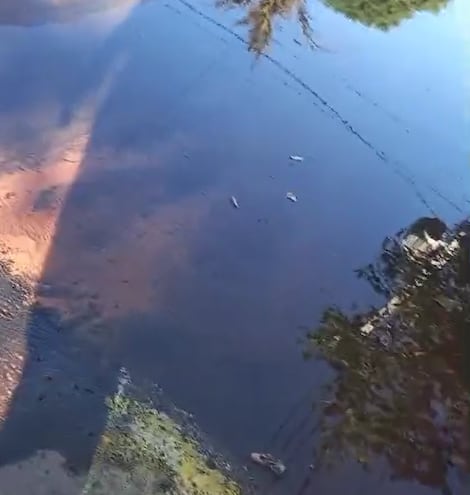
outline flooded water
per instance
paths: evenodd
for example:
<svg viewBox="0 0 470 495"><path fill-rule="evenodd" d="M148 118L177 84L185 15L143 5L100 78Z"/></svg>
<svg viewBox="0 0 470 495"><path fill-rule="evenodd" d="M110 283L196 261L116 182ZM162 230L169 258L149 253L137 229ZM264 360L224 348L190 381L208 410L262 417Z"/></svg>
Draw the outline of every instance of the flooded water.
<svg viewBox="0 0 470 495"><path fill-rule="evenodd" d="M346 311L384 302L355 272L378 257L383 240L423 217L438 217L449 225L465 220L470 211L468 110L469 10L466 0L427 2L436 9L388 13L350 10L345 1L285 2L285 8L258 7L256 2L201 0L148 1L126 0L31 0L21 3L8 0L0 8L0 253L8 274L30 284L35 311L22 311L2 324L2 361L8 369L0 403L0 493L19 495L16 479L22 478L21 494L39 493L37 476L20 474L14 469L47 450L54 466L64 460L74 477L39 476L44 493L79 494L106 419L105 397L116 391L118 371L124 366L136 384L158 384L175 405L192 413L199 427L236 465L246 465L251 451L269 451L287 463L287 475L275 482L261 475L259 493L294 494L365 492L428 494L435 491L416 480L392 481L385 465L365 472L349 460L332 470L311 470L317 436L314 406L324 399L322 388L334 374L325 362L304 358L306 337L330 305ZM468 486L468 478L451 474L453 493L464 493ZM295 194L296 202L286 199L287 192Z"/></svg>

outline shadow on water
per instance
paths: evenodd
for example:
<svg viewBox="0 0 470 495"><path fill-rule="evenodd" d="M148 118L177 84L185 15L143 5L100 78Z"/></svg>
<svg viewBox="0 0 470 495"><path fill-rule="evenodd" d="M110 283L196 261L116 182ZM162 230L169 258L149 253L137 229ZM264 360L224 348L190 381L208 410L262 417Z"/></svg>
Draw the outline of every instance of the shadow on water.
<svg viewBox="0 0 470 495"><path fill-rule="evenodd" d="M276 296L270 292L271 280L280 274L268 268L276 264L280 240L289 226L288 211L281 212L278 220L284 229L273 228L265 217L255 218L247 228L238 220L226 221L226 214L234 214L225 192L213 191L228 144L210 139L220 126L216 119L205 124L202 144L186 136L199 124L178 106L195 84L201 84L219 58L191 71L175 62L171 46L159 53L158 66L148 67L157 47L147 41L155 20L137 5L85 62L77 57L80 75L76 80L62 76L62 71L75 71L73 59L52 66L61 76L33 87L19 86L13 100L2 102L8 111L46 99L57 89L60 103L51 127L68 137L89 102L96 108L89 131L85 128L53 169L56 173L33 198L27 222L51 214L52 233L34 292L35 306L26 318L23 368L0 433L0 465L20 465L40 452L58 452L77 482L64 493L81 492L108 415L105 399L115 393L120 369L126 368L134 380L163 381L180 403L195 406L218 437L240 438L236 453L246 457L248 444L262 437L263 415L286 400L276 393L279 386L285 388L290 379L288 359L270 354L283 343L281 339L267 348L261 335L252 341L254 350L243 349L254 328L266 325L279 333L282 307L266 320L265 310ZM51 150L32 129L16 134L17 140L32 143L46 154ZM21 164L24 190L30 173L47 176L49 164L40 160L29 168ZM240 398L260 411L238 411ZM229 428L236 422L243 423L244 436ZM14 60L16 70L24 74L30 68ZM246 326L239 324L239 308L243 308ZM264 291L251 284L254 276ZM209 207L208 196L219 208ZM16 81L8 80L12 93ZM258 304L249 306L255 296Z"/></svg>
<svg viewBox="0 0 470 495"><path fill-rule="evenodd" d="M142 309L152 310L156 282L148 274L156 271L163 277L165 270L151 266L160 263L159 250L170 250L164 263L178 265L185 250L171 244L178 235L178 222L184 221L194 202L184 203L212 180L202 166L197 175L190 174L190 161L180 153L184 139L175 134L170 126L175 104L187 89L163 84L159 87L159 98L147 103L141 101L141 95L151 95L159 79L165 77L165 61L171 66L171 55L161 62L161 75L145 66L150 52L142 34L143 16L135 8L130 12L100 47L86 62L76 60L83 70L74 82L67 75L35 86L31 103L47 98L56 89L61 108L53 125L66 134L92 96L92 106L96 106L91 129L78 136L79 143L59 165L60 172L39 193L32 203L33 216L55 216L52 236L33 297L37 302L26 319L23 369L0 431L0 462L1 466L17 464L34 457L38 452L51 451L59 454L78 483L67 485L66 494L80 493L106 422L108 411L104 400L116 393L119 370L124 366L133 373L138 360L155 357L150 355L131 356L124 346L131 340L136 348L145 349L145 342L139 345L136 340L146 337L137 327L114 324L119 315ZM32 91L30 86L20 86L12 101L4 101L5 110L30 104L21 98ZM47 164L34 163L34 174L47 173ZM31 131L14 136L21 142L31 140ZM68 60L58 69L65 71L75 62ZM54 76L58 70L52 57L51 72ZM29 16L26 24L35 23L36 19ZM129 336L118 335L117 331L127 331ZM28 67L21 71L27 78ZM45 484L56 488L53 481ZM155 119L158 113L166 118ZM21 173L30 173L22 166ZM53 15L52 20L64 19Z"/></svg>
<svg viewBox="0 0 470 495"><path fill-rule="evenodd" d="M87 254L94 254L128 230L137 216L149 213L148 208L158 208L165 200L165 196L150 197L141 194L144 181L171 184L171 177L163 177L160 170L140 177L128 172L142 164L129 159L124 165L104 187L100 176L107 173L95 151L101 146L116 145L114 159L128 150L130 141L139 147L146 138L144 129L119 132L120 115L109 115L107 102L118 91L119 77L111 83L98 111L76 176L67 192L57 220L54 237L42 270L34 298L39 301L29 314L25 334L24 367L0 433L0 465L11 464L31 458L39 451L55 451L63 457L72 475L87 473L107 417L105 398L116 392L118 372L123 363L118 360L109 334L102 340L107 329L100 327L100 306L96 293L90 294L93 284L83 269L87 267ZM132 11L91 61L85 76L63 90L62 105L59 126L66 128L85 99L98 88L106 84L111 68L124 53L127 65L119 76L124 79L133 68L135 52L129 51L123 37L133 30ZM54 196L64 193L61 187L42 190L34 206L34 212L47 211L54 207ZM124 208L107 200L121 181L126 181L133 192L126 194ZM49 301L75 300L74 310L67 306L65 313L56 310ZM28 24L41 22L43 13L50 20L51 16L41 8L36 19L34 12L26 16ZM64 17L73 17L81 12L78 2ZM109 134L110 126L117 131L111 144ZM62 16L52 12L52 20L64 20ZM90 180L98 184L97 188L86 186ZM132 108L126 108L126 117L131 118ZM83 487L77 486L77 494ZM101 256L100 263L106 263Z"/></svg>

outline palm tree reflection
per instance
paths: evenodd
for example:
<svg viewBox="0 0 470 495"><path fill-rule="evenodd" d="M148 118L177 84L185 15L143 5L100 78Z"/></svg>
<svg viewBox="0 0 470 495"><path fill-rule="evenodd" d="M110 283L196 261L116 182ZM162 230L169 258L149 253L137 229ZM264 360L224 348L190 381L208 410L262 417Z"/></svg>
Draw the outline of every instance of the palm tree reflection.
<svg viewBox="0 0 470 495"><path fill-rule="evenodd" d="M277 18L285 18L292 13L294 13L301 27L303 33L305 37L310 44L315 45L313 40L306 0L217 0L217 5L221 7L231 8L232 7L244 7L247 11L246 15L241 19L240 23L248 26L249 30L249 41L250 49L257 53L262 53L268 46L272 40L273 34L273 25Z"/></svg>

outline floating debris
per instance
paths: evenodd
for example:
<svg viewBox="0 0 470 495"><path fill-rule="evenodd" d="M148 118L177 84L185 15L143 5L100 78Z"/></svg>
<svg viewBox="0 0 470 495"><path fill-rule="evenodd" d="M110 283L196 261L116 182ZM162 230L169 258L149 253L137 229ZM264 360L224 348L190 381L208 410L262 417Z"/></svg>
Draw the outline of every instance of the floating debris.
<svg viewBox="0 0 470 495"><path fill-rule="evenodd" d="M287 192L286 194L286 198L292 202L297 202L298 200L297 196L292 192Z"/></svg>
<svg viewBox="0 0 470 495"><path fill-rule="evenodd" d="M303 162L304 161L304 157L297 155L290 155L290 157L289 157L291 161L299 162Z"/></svg>
<svg viewBox="0 0 470 495"><path fill-rule="evenodd" d="M237 199L235 196L231 196L230 200L232 205L233 205L234 208L238 209L240 207Z"/></svg>
<svg viewBox="0 0 470 495"><path fill-rule="evenodd" d="M270 454L253 452L250 456L253 462L262 466L270 470L278 476L282 476L286 472L286 467L281 461Z"/></svg>

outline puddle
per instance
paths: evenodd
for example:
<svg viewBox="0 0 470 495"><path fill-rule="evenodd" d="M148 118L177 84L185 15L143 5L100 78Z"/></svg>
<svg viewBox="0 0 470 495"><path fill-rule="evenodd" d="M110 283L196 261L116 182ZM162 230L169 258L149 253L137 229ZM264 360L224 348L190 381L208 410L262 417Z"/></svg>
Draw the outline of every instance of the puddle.
<svg viewBox="0 0 470 495"><path fill-rule="evenodd" d="M121 367L128 370L137 388L144 383L159 384L172 403L194 415L194 422L215 447L241 469L249 462L249 452L269 452L286 463L287 472L279 481L251 466L260 493L278 494L343 493L346 486L386 493L430 494L438 484L413 475L394 481L385 462L369 472L357 467L354 447L333 471L311 467L317 463L319 404L326 399L322 387L337 376L324 360L303 359L309 332L318 327L327 308L336 307L348 319L387 304L388 297L355 273L378 258L382 241L424 217L440 217L450 232L470 214L465 77L467 10L464 0L419 2L413 10L399 2L295 1L117 1L29 0L19 8L16 2L5 2L0 9L0 308L1 329L0 483L7 494L33 494L37 475L65 464L67 472L41 478L46 493L80 494L109 419L105 400L117 392ZM464 493L468 478L444 470L455 493ZM16 492L11 492L19 464L30 473ZM357 344L358 353L368 351L367 345ZM368 429L363 441L373 443ZM285 200L288 191L299 201ZM431 373L422 379L435 383Z"/></svg>

